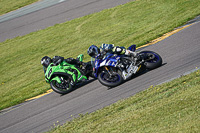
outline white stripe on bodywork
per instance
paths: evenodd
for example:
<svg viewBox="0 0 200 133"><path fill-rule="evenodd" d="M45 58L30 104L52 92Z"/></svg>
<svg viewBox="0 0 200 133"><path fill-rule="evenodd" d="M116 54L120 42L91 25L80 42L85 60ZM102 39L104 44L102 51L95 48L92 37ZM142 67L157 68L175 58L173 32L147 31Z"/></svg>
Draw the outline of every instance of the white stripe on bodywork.
<svg viewBox="0 0 200 133"><path fill-rule="evenodd" d="M106 63L107 67L109 65L111 61L110 60Z"/></svg>
<svg viewBox="0 0 200 133"><path fill-rule="evenodd" d="M106 62L106 60L105 60L100 64L100 68L102 66L105 66Z"/></svg>

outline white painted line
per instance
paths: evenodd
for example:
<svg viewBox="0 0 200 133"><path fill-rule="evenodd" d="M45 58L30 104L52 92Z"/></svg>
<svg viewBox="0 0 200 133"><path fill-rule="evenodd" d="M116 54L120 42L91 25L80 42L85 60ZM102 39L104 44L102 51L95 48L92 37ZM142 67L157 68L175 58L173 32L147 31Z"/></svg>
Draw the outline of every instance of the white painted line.
<svg viewBox="0 0 200 133"><path fill-rule="evenodd" d="M64 0L59 0L59 3L66 1Z"/></svg>

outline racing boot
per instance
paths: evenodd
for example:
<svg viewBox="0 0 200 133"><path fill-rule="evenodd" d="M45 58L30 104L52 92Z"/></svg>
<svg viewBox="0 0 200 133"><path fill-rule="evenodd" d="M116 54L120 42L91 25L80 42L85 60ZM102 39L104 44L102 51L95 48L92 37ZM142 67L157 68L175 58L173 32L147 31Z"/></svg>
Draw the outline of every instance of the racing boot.
<svg viewBox="0 0 200 133"><path fill-rule="evenodd" d="M130 56L133 61L137 61L134 59L137 57L137 53L130 50L126 50L125 55Z"/></svg>

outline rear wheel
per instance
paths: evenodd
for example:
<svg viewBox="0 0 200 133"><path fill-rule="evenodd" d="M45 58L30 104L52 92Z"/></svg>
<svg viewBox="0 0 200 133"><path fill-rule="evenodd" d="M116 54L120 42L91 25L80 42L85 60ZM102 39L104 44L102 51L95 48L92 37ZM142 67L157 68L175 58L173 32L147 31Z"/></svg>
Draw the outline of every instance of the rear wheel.
<svg viewBox="0 0 200 133"><path fill-rule="evenodd" d="M121 75L119 71L117 72L113 71L111 75L110 75L108 71L104 70L106 71L101 71L98 75L98 79L100 83L104 85L109 87L113 87L117 86L122 83L123 80Z"/></svg>
<svg viewBox="0 0 200 133"><path fill-rule="evenodd" d="M161 66L162 64L162 60L161 56L157 53L152 51L143 51L139 53L143 53L146 54L146 58L147 58L145 62L145 65L147 69L154 69Z"/></svg>
<svg viewBox="0 0 200 133"><path fill-rule="evenodd" d="M61 81L61 83L59 83L55 80L51 81L50 85L52 89L56 92L60 94L66 94L70 92L71 90L72 92L72 85L70 84L70 80L69 79L65 79L62 77L60 77Z"/></svg>

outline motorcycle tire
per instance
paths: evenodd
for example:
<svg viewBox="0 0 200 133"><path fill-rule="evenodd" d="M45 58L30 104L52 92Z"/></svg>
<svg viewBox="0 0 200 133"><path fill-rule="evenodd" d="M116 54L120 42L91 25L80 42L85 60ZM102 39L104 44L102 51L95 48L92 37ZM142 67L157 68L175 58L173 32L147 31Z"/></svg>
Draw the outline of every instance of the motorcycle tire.
<svg viewBox="0 0 200 133"><path fill-rule="evenodd" d="M98 74L98 79L100 83L108 87L115 87L122 83L123 79L120 73L118 72L119 73L115 72L114 74L114 77L110 78L108 72L107 71L103 71Z"/></svg>
<svg viewBox="0 0 200 133"><path fill-rule="evenodd" d="M139 53L145 53L146 54L150 53L154 55L155 56L154 59L146 61L145 60L145 64L146 68L151 70L161 66L162 64L162 60L161 56L157 53L152 51L143 51Z"/></svg>
<svg viewBox="0 0 200 133"><path fill-rule="evenodd" d="M65 85L59 84L56 80L55 82L54 80L50 82L50 85L54 92L55 91L57 93L62 94L66 94L72 91L72 89L73 89L71 84Z"/></svg>

